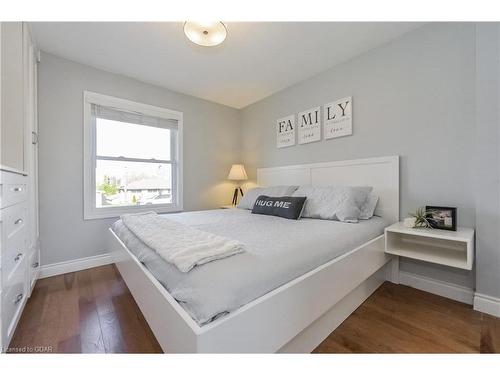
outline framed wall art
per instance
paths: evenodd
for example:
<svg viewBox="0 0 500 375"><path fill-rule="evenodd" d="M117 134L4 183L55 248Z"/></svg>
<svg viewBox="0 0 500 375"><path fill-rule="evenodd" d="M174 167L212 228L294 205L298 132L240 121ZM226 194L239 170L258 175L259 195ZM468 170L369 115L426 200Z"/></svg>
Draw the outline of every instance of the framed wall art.
<svg viewBox="0 0 500 375"><path fill-rule="evenodd" d="M324 122L324 131L325 139L329 139L351 135L352 135L352 97L346 97L324 105L323 110Z"/></svg>
<svg viewBox="0 0 500 375"><path fill-rule="evenodd" d="M282 148L292 146L296 144L295 137L295 127L296 129L295 115L289 115L276 121L276 136L277 148Z"/></svg>
<svg viewBox="0 0 500 375"><path fill-rule="evenodd" d="M304 144L321 140L321 126L320 107L318 106L299 113L298 116L298 144Z"/></svg>

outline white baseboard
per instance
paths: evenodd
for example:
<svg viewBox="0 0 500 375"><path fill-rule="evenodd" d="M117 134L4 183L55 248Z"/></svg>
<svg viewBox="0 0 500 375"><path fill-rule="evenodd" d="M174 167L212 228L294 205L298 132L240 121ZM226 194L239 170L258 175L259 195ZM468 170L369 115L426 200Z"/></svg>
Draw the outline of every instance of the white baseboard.
<svg viewBox="0 0 500 375"><path fill-rule="evenodd" d="M68 261L45 265L41 265L39 279L44 278L87 269L113 263L113 260L110 254L104 254Z"/></svg>
<svg viewBox="0 0 500 375"><path fill-rule="evenodd" d="M474 298L474 310L489 314L500 318L500 298L495 297L486 295L479 293L475 293Z"/></svg>
<svg viewBox="0 0 500 375"><path fill-rule="evenodd" d="M450 283L414 274L402 271L399 271L399 280L400 284L405 285L424 291L444 297L471 305L473 305L474 295L473 289Z"/></svg>

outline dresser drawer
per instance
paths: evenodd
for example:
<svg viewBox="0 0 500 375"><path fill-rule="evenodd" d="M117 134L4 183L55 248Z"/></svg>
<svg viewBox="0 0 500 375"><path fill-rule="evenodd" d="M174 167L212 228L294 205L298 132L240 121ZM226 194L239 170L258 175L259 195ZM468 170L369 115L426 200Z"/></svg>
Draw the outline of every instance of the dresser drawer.
<svg viewBox="0 0 500 375"><path fill-rule="evenodd" d="M1 232L3 240L6 241L16 233L25 229L27 220L27 211L25 203L21 203L5 208L0 211Z"/></svg>
<svg viewBox="0 0 500 375"><path fill-rule="evenodd" d="M26 297L26 290L25 285L26 279L25 268L25 264L21 264L19 268L19 272L16 272L11 282L2 292L2 334L6 343L9 342L15 329L16 324Z"/></svg>
<svg viewBox="0 0 500 375"><path fill-rule="evenodd" d="M22 230L17 231L3 243L6 245L2 247L2 254L1 258L2 262L2 274L4 285L8 284L13 274L22 262L26 256L26 232L25 228L20 229Z"/></svg>
<svg viewBox="0 0 500 375"><path fill-rule="evenodd" d="M4 208L27 200L27 191L26 176L16 176L13 178L2 172L2 179L0 183L0 208Z"/></svg>

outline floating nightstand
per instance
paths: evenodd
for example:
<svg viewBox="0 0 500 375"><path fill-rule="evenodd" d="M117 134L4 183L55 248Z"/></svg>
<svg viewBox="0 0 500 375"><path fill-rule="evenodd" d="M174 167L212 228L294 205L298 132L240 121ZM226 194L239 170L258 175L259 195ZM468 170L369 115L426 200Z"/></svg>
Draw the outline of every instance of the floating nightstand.
<svg viewBox="0 0 500 375"><path fill-rule="evenodd" d="M470 228L459 228L455 231L423 228L406 228L401 221L390 226L385 229L385 252L391 254L400 256L463 269L471 270L473 265L474 255L474 229Z"/></svg>

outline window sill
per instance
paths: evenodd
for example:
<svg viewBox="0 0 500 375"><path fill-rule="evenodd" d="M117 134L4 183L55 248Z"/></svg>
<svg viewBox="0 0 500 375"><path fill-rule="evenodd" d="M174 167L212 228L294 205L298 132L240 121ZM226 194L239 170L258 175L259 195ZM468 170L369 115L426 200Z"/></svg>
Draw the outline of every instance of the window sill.
<svg viewBox="0 0 500 375"><path fill-rule="evenodd" d="M101 208L90 210L84 212L84 220L88 220L103 219L113 218L118 219L121 215L126 214L131 214L147 212L168 213L181 212L183 209L181 205L150 205L146 206L126 207Z"/></svg>

